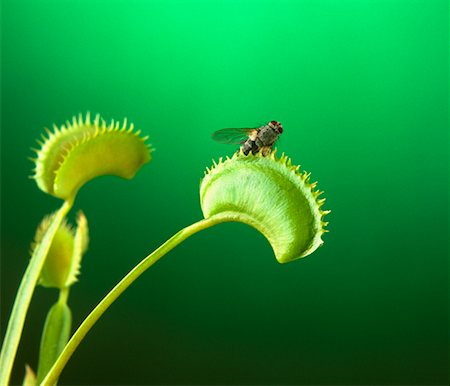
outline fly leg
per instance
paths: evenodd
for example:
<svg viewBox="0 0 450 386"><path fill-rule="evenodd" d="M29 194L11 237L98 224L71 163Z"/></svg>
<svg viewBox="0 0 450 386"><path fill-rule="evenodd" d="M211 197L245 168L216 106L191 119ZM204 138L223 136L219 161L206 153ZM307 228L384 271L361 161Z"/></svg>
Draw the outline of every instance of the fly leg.
<svg viewBox="0 0 450 386"><path fill-rule="evenodd" d="M261 154L265 157L269 155L272 151L272 146L263 146L265 147L261 147L260 152L261 150Z"/></svg>

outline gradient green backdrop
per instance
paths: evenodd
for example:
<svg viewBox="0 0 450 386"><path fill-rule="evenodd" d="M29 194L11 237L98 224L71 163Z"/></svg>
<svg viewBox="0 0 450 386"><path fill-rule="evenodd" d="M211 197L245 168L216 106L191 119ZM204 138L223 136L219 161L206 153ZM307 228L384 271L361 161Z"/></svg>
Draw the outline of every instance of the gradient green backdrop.
<svg viewBox="0 0 450 386"><path fill-rule="evenodd" d="M182 227L201 218L198 195L199 181L211 159L232 154L235 148L211 142L210 133L223 127L254 126L275 118L283 123L285 131L277 146L308 170L326 193L330 224L324 246L308 258L282 266L276 262L268 242L256 231L241 224L224 224L196 235L168 255L134 284L100 321L69 362L60 384L446 384L448 380L448 24L447 1L412 1L289 1L4 1L2 12L2 252L1 313L2 335L18 284L28 260L29 243L42 216L57 208L61 202L41 192L27 176L31 174L30 148L45 126L60 124L78 112L100 112L106 119L127 117L148 135L155 149L154 158L131 182L107 176L85 186L75 204L86 212L91 228L91 247L84 261L80 282L72 288L70 300L76 326L98 301L133 265ZM38 342L45 314L57 292L38 288L33 300L13 379L20 382L26 361L36 368Z"/></svg>

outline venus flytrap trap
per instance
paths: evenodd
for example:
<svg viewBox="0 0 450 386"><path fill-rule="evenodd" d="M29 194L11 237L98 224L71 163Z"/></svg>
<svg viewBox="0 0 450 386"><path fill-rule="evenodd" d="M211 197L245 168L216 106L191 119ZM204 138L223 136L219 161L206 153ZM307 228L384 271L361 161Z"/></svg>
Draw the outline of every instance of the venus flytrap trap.
<svg viewBox="0 0 450 386"><path fill-rule="evenodd" d="M307 256L313 252L323 243L322 238L326 224L323 217L329 212L321 209L325 199L318 199L322 192L315 190L317 184L309 182L310 173L300 173L298 166L293 166L289 158L284 155L277 159L275 151L268 154L264 151L246 156L241 150L231 158L220 160L207 170L200 186L200 200L203 213L205 218L181 230L144 259L127 274L100 302L82 323L73 335L40 386L50 386L54 384L73 353L95 323L116 299L144 272L163 256L187 238L200 231L223 222L242 222L259 230L269 241L279 262L284 263Z"/></svg>
<svg viewBox="0 0 450 386"><path fill-rule="evenodd" d="M115 175L130 180L143 165L151 160L151 149L146 143L147 137L142 138L139 131L134 131L133 125L128 126L126 121L122 124L112 121L109 125L97 115L92 122L88 113L85 119L80 116L60 127L55 126L53 131L46 129L47 136L42 135L41 148L35 150L37 156L33 160L36 166L35 173L33 177L41 190L64 201L61 207L51 218L46 225L46 230L35 247L17 293L7 328L0 357L0 385L8 385L14 360L19 343L27 311L36 285L52 242L66 215L73 205L78 190L87 182L98 176L105 175Z"/></svg>
<svg viewBox="0 0 450 386"><path fill-rule="evenodd" d="M84 122L80 114L78 120L74 117L72 123L68 121L59 129L54 125L54 132L47 130L48 137L42 136L41 149L37 150L36 167L34 177L41 190L64 200L73 200L78 190L88 181L98 176L105 175L114 175L128 179L132 179L142 165L150 161L151 157L150 147L146 143L148 137L140 138L140 131L134 131L134 125L127 126L127 120L122 124L112 121L109 125L97 115L92 123L88 113Z"/></svg>
<svg viewBox="0 0 450 386"><path fill-rule="evenodd" d="M55 288L62 290L69 287L77 281L80 269L82 256L87 250L89 238L88 235L88 227L87 220L84 214L80 211L76 218L77 225L75 229L64 219L54 236L41 272L38 284L47 288ZM32 246L32 250L39 244L48 227L53 215L44 217L37 230L34 241Z"/></svg>
<svg viewBox="0 0 450 386"><path fill-rule="evenodd" d="M55 235L52 242L40 276L39 283L43 287L59 289L59 297L57 301L48 312L41 338L38 369L36 380L36 384L41 382L66 344L70 336L72 321L71 311L67 303L70 288L78 279L82 257L88 246L88 227L86 218L83 213L79 212L77 218L77 226L75 230L64 220ZM41 223L36 233L34 245L37 245L48 227L51 217L46 217Z"/></svg>
<svg viewBox="0 0 450 386"><path fill-rule="evenodd" d="M299 173L300 166L293 166L291 160L283 154L280 159L276 157L276 150L266 157L259 153L255 155L245 155L241 152L236 154L232 157L214 164L212 168L208 168L200 187L201 206L205 218L224 217L231 221L237 221L248 224L262 233L269 241L279 262L284 263L309 255L323 243L322 238L327 223L322 220L328 212L321 209L325 199L318 198L323 192L315 190L317 183L309 183L310 173Z"/></svg>

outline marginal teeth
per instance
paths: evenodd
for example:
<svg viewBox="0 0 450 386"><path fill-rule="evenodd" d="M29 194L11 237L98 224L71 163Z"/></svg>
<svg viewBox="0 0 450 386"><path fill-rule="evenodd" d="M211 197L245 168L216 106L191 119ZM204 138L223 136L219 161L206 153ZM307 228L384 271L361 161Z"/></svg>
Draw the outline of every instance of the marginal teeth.
<svg viewBox="0 0 450 386"><path fill-rule="evenodd" d="M108 131L114 132L114 135L132 135L139 138L140 141L146 141L148 137L143 138L139 137L140 132L132 133L134 125L128 126L126 118L123 123L113 120L108 127L105 122L97 113L92 124L89 111L85 117L81 114L73 117L69 120L59 127L53 123L52 130L44 128L46 135L40 134L42 140L38 139L37 142L42 149L32 149L32 151L37 153L37 158L33 159L37 167L41 172L38 184L41 189L52 194L52 189L54 169L57 165L56 160L60 161L58 157L66 158L74 148L100 135L104 134ZM151 151L151 147L147 148ZM51 159L55 158L55 162Z"/></svg>
<svg viewBox="0 0 450 386"><path fill-rule="evenodd" d="M293 166L290 158L283 153L280 158L276 158L276 148L266 157L265 157L259 152L255 154L250 153L246 155L240 150L234 153L232 157L226 156L225 160L221 157L217 163L213 158L211 168L207 167L204 173L206 178L210 174L216 172L224 163L229 162L241 157L245 158L252 157L259 157L269 158L285 166L306 183L310 190L313 197L317 204L319 212L321 213L322 218L332 211L328 210L324 210L320 209L324 204L326 200L325 198L319 199L317 198L325 192L319 190L315 190L319 182L308 183L311 173L306 171L300 172L300 165ZM321 221L322 228L328 225L328 222ZM328 232L328 230L324 230L324 232Z"/></svg>

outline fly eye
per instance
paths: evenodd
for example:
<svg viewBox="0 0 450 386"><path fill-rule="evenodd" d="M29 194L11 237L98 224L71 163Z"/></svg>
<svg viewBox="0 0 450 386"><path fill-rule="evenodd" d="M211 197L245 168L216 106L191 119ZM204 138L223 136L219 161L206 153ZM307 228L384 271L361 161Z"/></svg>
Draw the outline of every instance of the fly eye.
<svg viewBox="0 0 450 386"><path fill-rule="evenodd" d="M278 122L273 120L273 121L270 122L270 124L276 127L278 123Z"/></svg>
<svg viewBox="0 0 450 386"><path fill-rule="evenodd" d="M280 134L284 131L283 130L281 125L278 125L278 131Z"/></svg>

